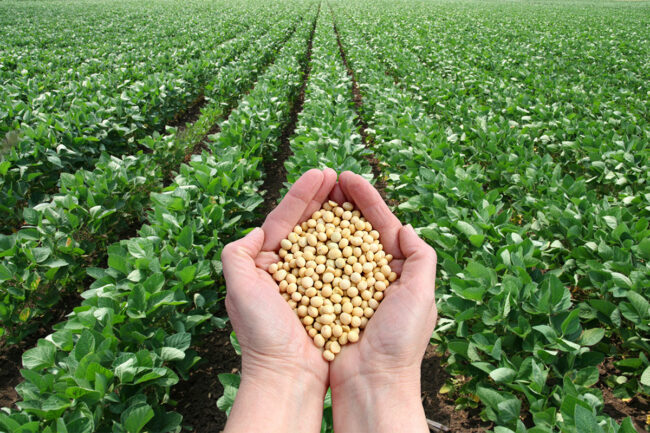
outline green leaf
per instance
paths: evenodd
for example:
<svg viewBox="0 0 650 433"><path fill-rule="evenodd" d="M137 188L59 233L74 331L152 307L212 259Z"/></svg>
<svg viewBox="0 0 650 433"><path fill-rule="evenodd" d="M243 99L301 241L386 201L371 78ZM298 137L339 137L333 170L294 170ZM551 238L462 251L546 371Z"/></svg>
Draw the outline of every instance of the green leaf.
<svg viewBox="0 0 650 433"><path fill-rule="evenodd" d="M37 347L28 350L23 354L22 359L24 367L33 370L40 370L44 368L48 368L54 366L56 350L54 344L46 340L40 340Z"/></svg>
<svg viewBox="0 0 650 433"><path fill-rule="evenodd" d="M139 433L154 416L154 412L150 405L145 404L133 407L129 407L122 415L122 422L125 428L128 433Z"/></svg>
<svg viewBox="0 0 650 433"><path fill-rule="evenodd" d="M640 380L641 384L650 387L650 366L646 368L642 374Z"/></svg>
<svg viewBox="0 0 650 433"><path fill-rule="evenodd" d="M165 361L170 361L181 360L185 358L185 354L184 351L178 349L173 347L163 347L161 350L161 358Z"/></svg>
<svg viewBox="0 0 650 433"><path fill-rule="evenodd" d="M478 233L478 231L470 224L464 221L458 221L456 224L457 229L468 237L479 234Z"/></svg>
<svg viewBox="0 0 650 433"><path fill-rule="evenodd" d="M582 335L580 340L580 344L584 346L592 346L596 344L601 341L605 334L605 330L602 328L593 328L584 331Z"/></svg>
<svg viewBox="0 0 650 433"><path fill-rule="evenodd" d="M183 247L187 250L191 250L194 240L194 233L192 225L186 225L183 229L179 235L177 241L179 245Z"/></svg>
<svg viewBox="0 0 650 433"><path fill-rule="evenodd" d="M500 383L509 383L513 381L516 376L516 371L510 368L502 367L503 368L498 368L492 371L489 375L495 382Z"/></svg>
<svg viewBox="0 0 650 433"><path fill-rule="evenodd" d="M598 424L596 417L591 410L584 407L580 405L575 405L574 418L575 425L581 433L603 433L602 428Z"/></svg>
<svg viewBox="0 0 650 433"><path fill-rule="evenodd" d="M620 287L627 288L633 288L633 284L631 280L626 276L620 273L614 272L611 273L613 281Z"/></svg>
<svg viewBox="0 0 650 433"><path fill-rule="evenodd" d="M478 234L474 235L469 236L469 239L472 244L473 245L478 248L479 247L482 245L485 239L485 235L481 235Z"/></svg>
<svg viewBox="0 0 650 433"><path fill-rule="evenodd" d="M650 237L646 237L640 242L639 246L639 250L641 254L642 257L647 260L650 260Z"/></svg>

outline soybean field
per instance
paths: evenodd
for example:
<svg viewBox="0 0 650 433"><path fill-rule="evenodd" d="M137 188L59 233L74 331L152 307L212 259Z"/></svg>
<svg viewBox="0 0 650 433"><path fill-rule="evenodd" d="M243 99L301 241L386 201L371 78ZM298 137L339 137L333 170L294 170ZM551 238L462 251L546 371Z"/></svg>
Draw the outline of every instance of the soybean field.
<svg viewBox="0 0 650 433"><path fill-rule="evenodd" d="M240 381L240 351L225 311L221 249L259 224L298 177L311 167L350 170L370 180L400 220L411 225L438 253L437 298L440 317L422 365L422 400L433 431L514 433L645 432L650 428L650 1L594 0L352 0L113 0L0 0L0 412L0 433L173 432L213 432L222 430ZM322 432L333 432L330 394L325 399Z"/></svg>

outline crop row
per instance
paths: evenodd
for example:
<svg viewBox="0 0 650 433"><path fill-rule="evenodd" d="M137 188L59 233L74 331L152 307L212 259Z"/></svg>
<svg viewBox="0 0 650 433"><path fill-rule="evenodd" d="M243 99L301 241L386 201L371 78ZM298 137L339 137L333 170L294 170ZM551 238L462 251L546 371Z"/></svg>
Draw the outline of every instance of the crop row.
<svg viewBox="0 0 650 433"><path fill-rule="evenodd" d="M551 269L572 292L579 303L582 319L607 328L613 335L611 347L600 346L599 351L615 357L624 374L607 379L619 398L629 398L648 384L639 384L640 375L648 366L647 359L635 353L648 351L647 299L649 250L648 235L649 199L647 141L647 122L643 121L643 103L635 89L642 87L643 60L634 53L625 56L630 70L624 75L608 76L603 69L612 65L588 64L577 73L574 60L584 48L581 33L575 41L570 39L561 55L552 41L569 39L558 28L553 39L543 38L534 32L525 33L532 19L516 33L522 43L506 50L487 39L480 44L481 50L492 49L496 53L476 61L481 67L472 67L466 59L473 59L471 47L464 43L455 63L456 73L449 64L440 74L426 73L435 49L449 54L454 40L429 48L414 44L419 56L429 60L424 64L410 52L403 38L400 46L387 46L393 42L379 43L378 33L367 35L370 42L404 82L403 88L416 89L423 98L427 113L436 120L438 137L443 136L466 160L479 166L484 190L497 190L502 194L501 201L515 211L515 218L537 241L550 243L549 253L544 258L544 269ZM541 70L552 70L552 84L542 75L521 82L532 62ZM519 59L513 64L490 67L493 57ZM620 33L608 44L616 46L624 35ZM580 80L582 87L557 84ZM623 343L623 352L614 346L617 339ZM599 92L589 93L586 88L600 88ZM458 108L445 110L442 103ZM526 95L524 103L514 97ZM590 45L588 51L597 49L597 45ZM467 77L461 77L460 71L467 71ZM414 71L408 75L401 75L406 70ZM410 40L418 40L414 33Z"/></svg>
<svg viewBox="0 0 650 433"><path fill-rule="evenodd" d="M262 155L275 150L279 126L288 121L291 104L299 89L307 39L312 27L316 9L313 4L308 13L312 18L299 24L294 35L280 51L275 62L260 78L253 89L221 125L221 132L206 143L208 151L193 156L188 165L183 165L174 182L161 193L152 193L152 209L147 212L149 224L142 227L137 237L109 246L108 268L92 270L95 281L83 295L84 301L56 331L23 355L25 381L17 389L23 400L17 404L20 410L0 415L0 430L13 432L106 431L136 433L144 430L154 432L180 431L180 415L167 411L169 389L198 361L196 353L189 349L192 337L219 321L211 314L218 308L220 271L219 255L222 245L255 217L253 211L261 202L259 165ZM296 3L301 10L307 4Z"/></svg>
<svg viewBox="0 0 650 433"><path fill-rule="evenodd" d="M208 25L209 32L200 34L205 40L186 35L190 42L180 49L175 39L153 34L148 36L158 41L154 47L142 43L125 49L138 52L147 57L146 62L138 57L115 58L115 65L104 62L103 71L86 76L82 73L69 75L66 67L48 74L34 77L31 70L39 68L43 64L20 65L25 72L16 76L9 75L1 81L0 112L2 116L3 160L0 164L0 189L1 231L6 234L19 228L22 221L22 209L47 200L57 185L60 173L92 168L103 151L115 156L134 153L140 149L138 140L156 131L163 133L165 126L180 119L179 114L204 97L204 89L221 67L247 48L250 41L259 37L268 29L269 17L276 12L267 7L252 10L248 2L242 2L242 11L214 15L220 17L214 25ZM7 56L7 63L23 56L21 49ZM48 89L47 79L54 79L58 83L56 89ZM73 50L83 56L88 45L80 45ZM108 43L101 48L109 53L114 47ZM154 49L167 55L154 55L149 52ZM94 56L104 57L91 45ZM249 11L243 19L244 10Z"/></svg>
<svg viewBox="0 0 650 433"><path fill-rule="evenodd" d="M213 102L204 108L202 118L191 128L183 131L179 138L174 131L165 136L155 135L142 143L153 151L120 158L103 155L94 171L81 170L74 174L63 174L60 181L61 191L49 202L25 209L25 227L10 236L0 235L3 259L0 263L0 282L4 283L0 291L0 336L6 328L9 342L21 339L25 333L47 322L45 315L64 294L77 292L86 283L86 268L105 262L107 246L118 240L131 229L140 225L145 211L150 206L149 193L162 189L163 172L176 167L187 151L197 144L215 123L226 114L242 92L251 87L257 76L268 63L272 61L278 48L292 32L294 17L286 16L263 37L252 40L253 35L245 35L248 48L233 61L226 64L209 80L205 95Z"/></svg>
<svg viewBox="0 0 650 433"><path fill-rule="evenodd" d="M369 153L362 141L357 124L357 116L354 110L351 97L351 80L341 59L333 28L330 11L324 11L317 23L316 31L314 37L311 63L312 68L306 90L303 111L299 114L297 127L290 143L292 154L286 161L287 181L293 183L306 169L330 167L338 172L349 170L372 178L370 165L363 157Z"/></svg>
<svg viewBox="0 0 650 433"><path fill-rule="evenodd" d="M555 175L544 180L555 194L574 198L562 207L553 205L549 196L543 197L529 222L524 222L507 190L521 184L503 175L499 184L491 183L486 170L505 173L520 161L506 163L525 143L491 139L488 133L471 142L472 153L456 139L450 139L442 118L429 109L432 103L444 104L424 88L424 79L416 86L407 75L391 74L391 65L399 64L405 50L385 47L394 39L379 37L383 27L361 26L343 18L339 26L352 66L357 72L364 99L364 118L369 124L380 160L385 161L389 196L403 203L398 208L399 217L419 228L420 233L437 248L441 264L440 295L441 323L433 340L448 352L447 365L452 374L472 378L467 383L457 382L459 407L475 406L474 395L484 404L484 416L499 426L518 431L576 431L579 422L599 423L607 431L617 431L619 427L603 413L602 393L594 386L599 380L598 366L614 346L603 340L606 325L615 317L630 351L645 347L648 305L643 288L647 286L647 221L639 220L614 200L601 200L587 190L584 180ZM632 395L640 384L638 377L648 360L642 354L618 362L621 370L630 369L625 381ZM599 294L584 302L572 300L578 278L588 275L600 280L595 289L582 281L580 288ZM527 430L519 418L523 398L536 427ZM411 65L411 76L436 76L429 70ZM491 165L476 163L471 156L483 150ZM337 2L341 17L353 15L354 10ZM601 244L612 263L593 255ZM532 194L517 196L520 203L530 205ZM628 419L623 424L623 431L634 431ZM565 244L579 242L574 251Z"/></svg>

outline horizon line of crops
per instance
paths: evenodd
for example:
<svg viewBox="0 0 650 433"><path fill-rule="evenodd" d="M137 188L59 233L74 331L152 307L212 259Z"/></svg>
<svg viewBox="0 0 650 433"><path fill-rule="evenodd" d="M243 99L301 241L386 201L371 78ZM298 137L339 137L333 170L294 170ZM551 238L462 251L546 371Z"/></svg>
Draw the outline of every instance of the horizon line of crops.
<svg viewBox="0 0 650 433"><path fill-rule="evenodd" d="M305 55L305 45L313 22L305 21L281 51L277 60L221 126L221 131L205 144L209 150L194 156L188 165L183 165L173 184L162 193L153 193L154 208L149 212L150 225L142 227L139 237L122 241L109 247L109 267L92 272L97 280L83 296L86 300L55 333L24 354L26 380L17 390L27 399L17 404L22 410L0 415L0 425L12 432L58 431L61 426L78 431L119 431L138 432L142 430L161 432L180 430L180 416L164 409L170 387L198 361L195 352L188 350L192 336L224 322L213 316L221 298L214 281L220 281L219 253L225 242L256 217L254 210L263 200L258 191L262 174L258 168L263 155L271 155L275 148L277 125L288 121L292 101L301 85L301 60ZM93 413L87 411L101 401L112 409ZM278 110L269 111L268 98L276 101ZM259 111L250 111L250 107L260 107ZM70 386L78 391L68 394ZM95 376L87 375L90 367ZM235 138L241 145L232 145ZM312 6L310 15L316 16ZM251 125L268 127L258 129Z"/></svg>

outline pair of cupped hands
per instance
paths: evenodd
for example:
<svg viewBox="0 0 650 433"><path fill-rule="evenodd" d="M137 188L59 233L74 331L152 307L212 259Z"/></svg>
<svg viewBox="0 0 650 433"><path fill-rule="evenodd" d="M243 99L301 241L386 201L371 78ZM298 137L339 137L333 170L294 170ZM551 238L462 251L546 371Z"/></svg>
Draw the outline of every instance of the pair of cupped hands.
<svg viewBox="0 0 650 433"><path fill-rule="evenodd" d="M351 172L343 172L340 176L332 169L311 169L298 179L281 202L267 217L261 228L256 228L246 236L226 246L221 254L227 287L226 308L242 350L242 381L226 427L225 432L320 432L324 394L331 386L334 428L337 433L354 432L428 432L420 395L420 365L437 319L435 292L436 255L433 249L417 236L412 226L402 224L391 212L376 189L362 177ZM341 203L351 201L379 233L384 249L394 257L390 267L400 276L388 289L385 297L356 344L345 345L334 361L328 364L305 330L299 319L279 293L277 284L267 271L269 265L280 260L277 253L281 241L299 224L309 218L328 199Z"/></svg>

